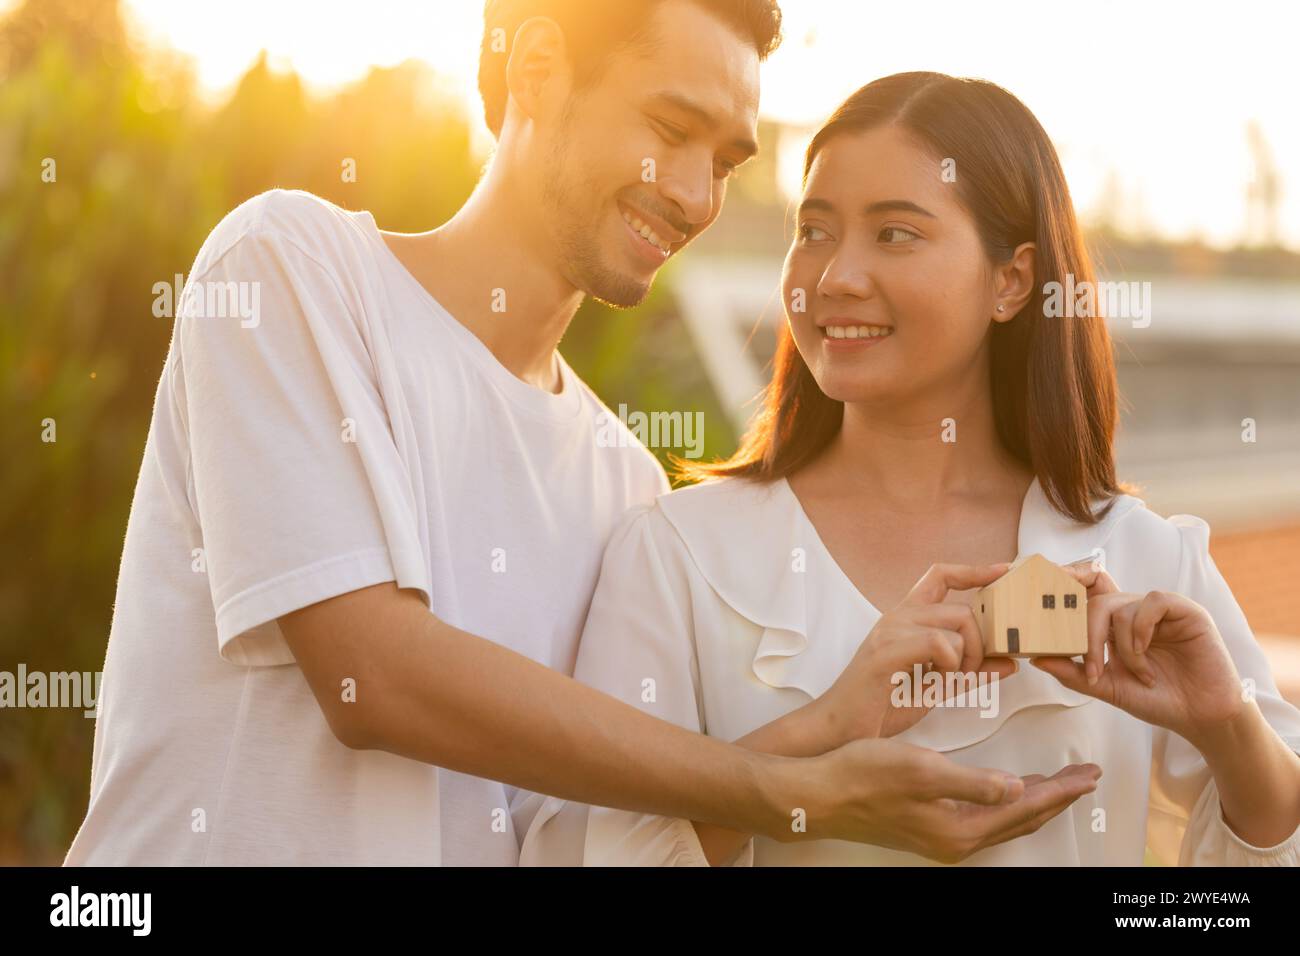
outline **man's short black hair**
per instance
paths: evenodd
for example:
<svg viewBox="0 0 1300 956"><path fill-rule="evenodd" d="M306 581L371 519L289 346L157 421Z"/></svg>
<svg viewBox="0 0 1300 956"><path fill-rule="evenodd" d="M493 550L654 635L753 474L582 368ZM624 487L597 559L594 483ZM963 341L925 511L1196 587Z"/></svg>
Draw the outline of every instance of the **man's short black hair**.
<svg viewBox="0 0 1300 956"><path fill-rule="evenodd" d="M514 36L522 22L541 15L554 20L564 32L579 86L595 80L613 52L647 42L649 20L663 0L486 0L478 79L487 125L499 137L507 103L506 66ZM688 0L734 29L738 35L752 43L761 61L774 51L781 41L781 12L776 0Z"/></svg>

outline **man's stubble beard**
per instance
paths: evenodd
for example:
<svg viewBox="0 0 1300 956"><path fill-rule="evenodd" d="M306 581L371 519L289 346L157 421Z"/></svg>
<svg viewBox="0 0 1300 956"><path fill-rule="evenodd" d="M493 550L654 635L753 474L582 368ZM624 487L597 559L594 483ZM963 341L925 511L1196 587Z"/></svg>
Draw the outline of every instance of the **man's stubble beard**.
<svg viewBox="0 0 1300 956"><path fill-rule="evenodd" d="M594 228L579 221L583 198L597 194L576 171L569 169L570 151L567 144L567 136L572 120L571 112L566 112L548 155L548 166L543 175L543 209L546 220L553 224L553 239L559 251L559 263L569 281L580 290L607 305L616 308L629 308L640 304L648 295L651 286L607 266Z"/></svg>

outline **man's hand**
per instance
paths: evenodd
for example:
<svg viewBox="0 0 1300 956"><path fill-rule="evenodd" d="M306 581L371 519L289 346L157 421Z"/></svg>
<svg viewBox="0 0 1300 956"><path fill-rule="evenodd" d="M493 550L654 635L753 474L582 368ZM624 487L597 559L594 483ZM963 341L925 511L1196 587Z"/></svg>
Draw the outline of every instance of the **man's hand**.
<svg viewBox="0 0 1300 956"><path fill-rule="evenodd" d="M857 740L823 756L802 761L802 782L795 782L786 797L791 815L799 808L806 811L806 834L793 831L777 839L845 839L911 852L942 863L957 863L982 849L1032 833L1084 794L1094 791L1102 769L1094 764L1069 765L1050 777L1035 774L1021 778L995 770L963 767L937 752L889 740Z"/></svg>

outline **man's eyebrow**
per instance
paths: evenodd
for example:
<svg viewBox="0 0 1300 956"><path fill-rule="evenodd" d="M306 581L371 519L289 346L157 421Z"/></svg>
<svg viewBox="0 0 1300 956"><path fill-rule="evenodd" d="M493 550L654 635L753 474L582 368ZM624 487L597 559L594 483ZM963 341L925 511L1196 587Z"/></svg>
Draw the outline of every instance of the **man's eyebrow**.
<svg viewBox="0 0 1300 956"><path fill-rule="evenodd" d="M938 218L934 214L917 204L908 200L896 199L878 201L867 205L863 210L864 215L870 215L881 212L897 211L902 212L913 212L933 219ZM802 201L799 207L799 212L816 211L830 212L835 210L833 204L827 200L816 198L809 198Z"/></svg>
<svg viewBox="0 0 1300 956"><path fill-rule="evenodd" d="M710 129L718 127L721 123L709 110L683 94L669 90L654 93L650 99L671 107L690 116L703 128ZM747 159L757 154L759 146L752 138L747 136L734 139L730 145L744 154Z"/></svg>

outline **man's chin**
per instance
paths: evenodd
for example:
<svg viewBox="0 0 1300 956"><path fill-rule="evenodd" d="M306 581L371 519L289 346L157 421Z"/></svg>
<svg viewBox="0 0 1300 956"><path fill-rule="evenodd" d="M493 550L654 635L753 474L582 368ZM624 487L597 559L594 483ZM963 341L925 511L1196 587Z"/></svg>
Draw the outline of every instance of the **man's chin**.
<svg viewBox="0 0 1300 956"><path fill-rule="evenodd" d="M639 305L645 301L652 287L653 279L647 280L635 279L629 276L608 272L596 277L592 277L585 285L584 291L591 297L612 308L631 308Z"/></svg>

